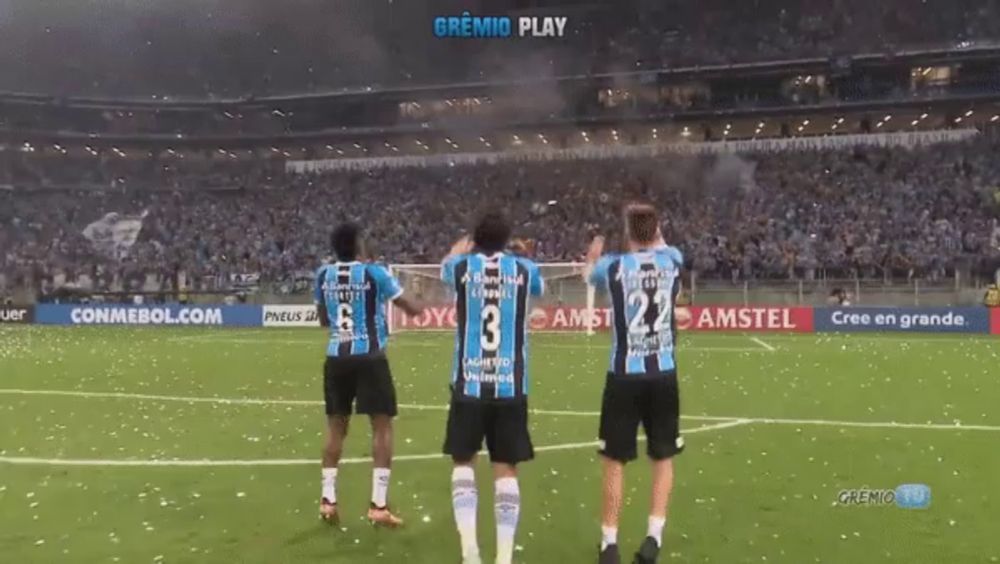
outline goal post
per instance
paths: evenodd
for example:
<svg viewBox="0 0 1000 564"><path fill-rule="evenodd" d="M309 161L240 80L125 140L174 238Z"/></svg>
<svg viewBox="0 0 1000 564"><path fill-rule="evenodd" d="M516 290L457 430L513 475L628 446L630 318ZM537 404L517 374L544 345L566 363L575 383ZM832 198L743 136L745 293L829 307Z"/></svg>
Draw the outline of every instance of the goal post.
<svg viewBox="0 0 1000 564"><path fill-rule="evenodd" d="M607 326L594 288L585 282L586 267L585 263L539 263L540 272L545 281L545 292L543 296L530 299L529 324L532 331L580 332L590 335ZM389 318L391 331L453 331L457 325L453 291L441 281L441 264L396 264L389 267L392 274L399 279L406 295L425 306L425 311L420 315L411 317L392 307Z"/></svg>

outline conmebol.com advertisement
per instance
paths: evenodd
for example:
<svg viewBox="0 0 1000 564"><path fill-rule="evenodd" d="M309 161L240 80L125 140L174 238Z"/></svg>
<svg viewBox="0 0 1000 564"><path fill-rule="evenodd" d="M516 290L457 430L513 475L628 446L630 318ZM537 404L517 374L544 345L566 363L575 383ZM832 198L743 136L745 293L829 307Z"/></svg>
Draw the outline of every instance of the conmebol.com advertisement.
<svg viewBox="0 0 1000 564"><path fill-rule="evenodd" d="M224 306L138 305L113 304L91 305L60 305L42 304L36 308L36 322L42 324L69 325L167 325L190 326L238 326L249 327L261 325L261 308L257 306Z"/></svg>
<svg viewBox="0 0 1000 564"><path fill-rule="evenodd" d="M816 308L815 313L815 327L817 332L854 332L877 331L906 332L962 333L990 333L990 313L986 307L935 307L913 308L867 307L852 307L850 308Z"/></svg>

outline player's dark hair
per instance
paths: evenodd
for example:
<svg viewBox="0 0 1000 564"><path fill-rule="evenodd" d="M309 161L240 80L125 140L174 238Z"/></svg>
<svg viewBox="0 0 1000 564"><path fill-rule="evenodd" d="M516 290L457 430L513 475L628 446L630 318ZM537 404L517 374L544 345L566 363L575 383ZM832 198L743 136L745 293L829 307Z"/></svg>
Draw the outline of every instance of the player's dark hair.
<svg viewBox="0 0 1000 564"><path fill-rule="evenodd" d="M338 260L343 261L352 261L357 259L361 251L360 236L360 230L358 226L352 223L344 223L337 226L333 231L331 235L331 246Z"/></svg>
<svg viewBox="0 0 1000 564"><path fill-rule="evenodd" d="M502 251L506 246L511 236L512 228L504 214L499 211L487 211L479 217L473 231L473 243L480 250L491 253Z"/></svg>
<svg viewBox="0 0 1000 564"><path fill-rule="evenodd" d="M659 226L659 217L657 211L652 205L639 203L627 205L625 209L625 216L626 230L629 238L634 241L641 244L651 243L656 239Z"/></svg>

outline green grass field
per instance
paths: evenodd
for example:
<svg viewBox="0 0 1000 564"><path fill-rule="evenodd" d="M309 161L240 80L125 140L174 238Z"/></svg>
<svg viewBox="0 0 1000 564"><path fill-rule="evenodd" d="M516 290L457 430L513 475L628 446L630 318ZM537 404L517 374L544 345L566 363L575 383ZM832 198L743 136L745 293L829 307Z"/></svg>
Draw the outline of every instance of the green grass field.
<svg viewBox="0 0 1000 564"><path fill-rule="evenodd" d="M319 455L324 427L320 376L325 337L320 330L244 330L0 327L0 556L2 562L458 563L458 542L451 518L449 462L438 456L443 436L452 337L439 333L394 336L390 354L402 408L397 424L397 457L389 496L408 524L400 531L374 530L362 519L370 493L367 422L355 420L339 482L342 529L331 528L318 521ZM943 337L682 335L680 358L686 451L677 461L677 481L662 561L696 563L971 563L1000 561L1000 410L1000 339ZM523 506L517 554L520 563L592 563L599 534L599 472L594 445L608 336L536 335L532 336L532 426L538 457L521 468ZM915 481L933 489L933 504L924 510L836 505L838 491L848 488L890 488ZM649 470L642 460L629 468L621 544L629 554L644 536ZM480 539L486 556L493 554L492 483L481 464Z"/></svg>

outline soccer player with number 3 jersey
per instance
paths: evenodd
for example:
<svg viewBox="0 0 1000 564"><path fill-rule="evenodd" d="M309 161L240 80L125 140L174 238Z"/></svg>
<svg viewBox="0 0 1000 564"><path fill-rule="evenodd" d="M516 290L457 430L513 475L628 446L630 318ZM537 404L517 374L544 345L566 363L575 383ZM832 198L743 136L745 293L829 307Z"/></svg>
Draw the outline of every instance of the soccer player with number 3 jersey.
<svg viewBox="0 0 1000 564"><path fill-rule="evenodd" d="M337 227L330 238L337 261L321 267L316 274L315 297L319 319L323 327L330 327L330 337L324 369L324 389L328 429L328 436L323 455L321 513L324 520L335 523L339 520L336 493L336 479L355 399L359 413L369 415L373 432L373 472L372 495L368 518L373 524L394 527L402 525L402 521L389 510L387 500L392 454L393 429L392 422L397 413L396 393L385 352L388 336L386 304L390 303L413 316L423 310L403 297L401 285L383 266L363 261L359 230L354 224L344 224Z"/></svg>
<svg viewBox="0 0 1000 564"><path fill-rule="evenodd" d="M603 473L602 538L599 553L599 564L619 564L620 558L617 542L617 531L622 502L624 464L637 458L637 431L641 422L647 438L647 453L652 462L653 480L647 536L633 560L634 564L655 564L660 550L673 481L672 458L683 450L684 443L679 431L679 395L675 355L676 333L674 306L680 287L681 253L663 241L656 210L649 205L633 204L625 208L627 253L603 255L603 237L595 237L588 252L589 283L608 294L613 316L612 350L603 397L599 433Z"/></svg>
<svg viewBox="0 0 1000 564"><path fill-rule="evenodd" d="M471 240L461 239L442 263L441 279L454 291L458 324L451 382L452 398L448 416L444 452L453 458L452 486L454 515L461 540L463 564L480 564L476 522L478 498L474 469L475 459L485 439L495 475L495 511L497 531L497 564L510 564L513 558L514 540L520 509L520 497L516 465L533 459L534 453L528 427L527 321L529 314L529 296L541 296L544 284L538 268L532 261L504 252L511 235L511 226L500 213L486 213L477 223Z"/></svg>

